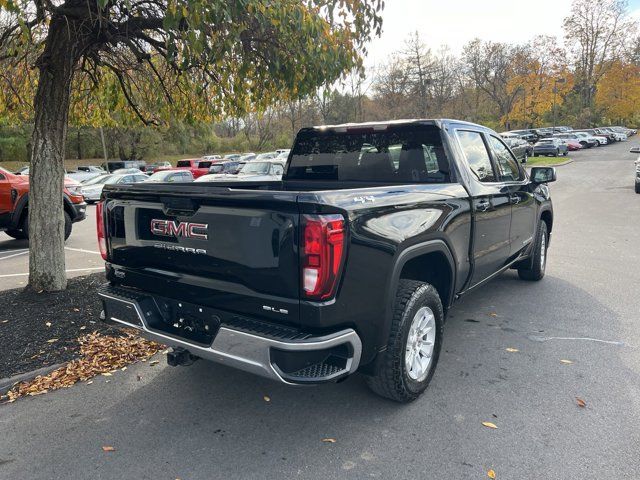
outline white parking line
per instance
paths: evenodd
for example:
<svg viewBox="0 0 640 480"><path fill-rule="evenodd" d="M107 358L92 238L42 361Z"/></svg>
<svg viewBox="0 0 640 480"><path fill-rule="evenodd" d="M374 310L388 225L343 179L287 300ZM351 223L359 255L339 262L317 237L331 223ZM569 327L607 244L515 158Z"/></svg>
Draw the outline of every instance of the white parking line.
<svg viewBox="0 0 640 480"><path fill-rule="evenodd" d="M100 255L100 252L83 249L77 248L67 247L63 247L67 250L93 254Z"/></svg>
<svg viewBox="0 0 640 480"><path fill-rule="evenodd" d="M0 257L0 260L3 260L26 254L30 253L29 252L28 250L22 252L16 253L2 257Z"/></svg>
<svg viewBox="0 0 640 480"><path fill-rule="evenodd" d="M89 271L100 270L104 270L104 267L91 267L89 268L69 269L65 270L66 273L70 272ZM30 274L28 273L18 273L16 274L10 274L0 275L0 278L14 277L23 276L27 276Z"/></svg>

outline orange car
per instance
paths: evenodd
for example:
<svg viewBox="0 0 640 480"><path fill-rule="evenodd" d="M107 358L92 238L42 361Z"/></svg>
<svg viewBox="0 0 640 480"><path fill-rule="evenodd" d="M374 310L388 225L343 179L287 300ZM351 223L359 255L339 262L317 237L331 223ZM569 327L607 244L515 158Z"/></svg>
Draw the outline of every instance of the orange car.
<svg viewBox="0 0 640 480"><path fill-rule="evenodd" d="M4 231L8 235L16 239L28 239L28 209L29 177L25 175L16 175L0 167L0 231ZM76 190L79 184L65 177L65 184L63 196L65 225L65 240L71 235L72 224L85 219L87 205L83 197Z"/></svg>

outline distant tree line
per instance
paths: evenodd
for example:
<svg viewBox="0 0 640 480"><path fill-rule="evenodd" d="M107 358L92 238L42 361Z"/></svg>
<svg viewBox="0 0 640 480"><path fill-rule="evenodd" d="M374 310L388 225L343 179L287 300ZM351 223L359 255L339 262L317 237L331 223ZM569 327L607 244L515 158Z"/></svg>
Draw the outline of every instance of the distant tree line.
<svg viewBox="0 0 640 480"><path fill-rule="evenodd" d="M564 46L556 37L538 36L525 44L510 44L476 39L468 43L458 56L445 46L434 49L425 44L419 32L410 33L403 47L380 65L366 69L355 68L338 82L318 89L314 94L277 102L257 112L241 116L197 115L157 122L141 122L122 99L113 100L114 90L107 86L100 97L80 98L72 107L66 145L66 158L129 158L151 159L160 155L183 155L270 150L289 146L296 131L302 126L406 118L448 117L478 122L500 130L555 125L582 127L600 124L640 125L640 39L636 23L629 17L625 0L575 0L570 14L564 21ZM0 161L13 160L27 161L32 118L12 115L12 103L20 102L20 93L33 87L33 80L26 72L21 76L13 72L10 83L3 72L0 76L11 88L0 91L0 100L4 100L4 112L0 106Z"/></svg>

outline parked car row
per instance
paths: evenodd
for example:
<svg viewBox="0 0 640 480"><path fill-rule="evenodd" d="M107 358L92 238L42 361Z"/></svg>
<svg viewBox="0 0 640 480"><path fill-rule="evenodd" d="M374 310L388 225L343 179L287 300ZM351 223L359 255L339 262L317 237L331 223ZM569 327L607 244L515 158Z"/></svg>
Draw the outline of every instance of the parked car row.
<svg viewBox="0 0 640 480"><path fill-rule="evenodd" d="M514 130L501 133L501 135L509 145L515 155L522 163L526 163L529 156L546 155L551 155L555 156L566 155L571 151L595 147L625 140L630 136L637 134L636 130L620 126L602 127L583 129L576 129L566 126L557 126L559 127L518 130Z"/></svg>

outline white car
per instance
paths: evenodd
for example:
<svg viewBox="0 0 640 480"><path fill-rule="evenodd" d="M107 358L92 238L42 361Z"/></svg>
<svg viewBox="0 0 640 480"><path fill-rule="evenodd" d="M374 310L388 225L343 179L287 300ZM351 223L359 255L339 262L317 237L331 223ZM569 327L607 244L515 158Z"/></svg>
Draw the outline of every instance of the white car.
<svg viewBox="0 0 640 480"><path fill-rule="evenodd" d="M193 182L194 180L193 174L187 170L162 170L151 174L153 175L148 176L145 182L149 183L178 183Z"/></svg>
<svg viewBox="0 0 640 480"><path fill-rule="evenodd" d="M585 132L581 132L576 131L572 132L569 132L575 135L580 139L584 139L586 141L590 144L596 146L605 145L609 142L606 137L597 137Z"/></svg>
<svg viewBox="0 0 640 480"><path fill-rule="evenodd" d="M102 176L91 180L79 188L79 193L83 195L87 203L93 203L99 201L101 196L102 190L105 185L114 184L118 184L139 183L149 179L149 177L141 172L137 174L114 174Z"/></svg>
<svg viewBox="0 0 640 480"><path fill-rule="evenodd" d="M285 163L280 161L258 161L248 162L233 179L228 179L232 181L249 181L253 182L270 181L278 181L282 179Z"/></svg>

